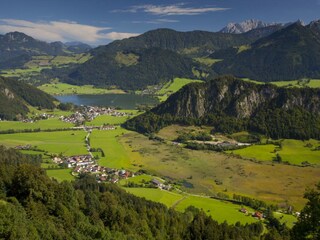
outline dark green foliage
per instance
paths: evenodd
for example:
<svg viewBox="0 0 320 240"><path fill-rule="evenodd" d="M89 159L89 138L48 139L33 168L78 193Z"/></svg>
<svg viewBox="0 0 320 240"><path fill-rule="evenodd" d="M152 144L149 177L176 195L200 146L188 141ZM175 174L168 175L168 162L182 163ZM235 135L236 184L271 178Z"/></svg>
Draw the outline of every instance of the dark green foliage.
<svg viewBox="0 0 320 240"><path fill-rule="evenodd" d="M252 42L260 37L254 36L249 36L232 34L208 32L202 31L180 32L170 29L157 29L145 33L139 36L127 39L115 41L108 45L99 47L91 51L95 55L111 51L115 52L122 51L133 51L137 49L159 48L176 52L179 52L190 57L201 56L206 56L211 52L216 50L223 49L233 46L238 46ZM193 51L185 51L189 49Z"/></svg>
<svg viewBox="0 0 320 240"><path fill-rule="evenodd" d="M302 211L297 223L293 228L292 235L292 239L296 240L311 239L316 240L320 239L320 184L319 182L315 189L308 189L304 195L304 198L308 200L307 204Z"/></svg>
<svg viewBox="0 0 320 240"><path fill-rule="evenodd" d="M36 88L24 83L11 79L5 79L0 77L0 119L15 120L26 115L29 110L28 109L26 104L36 107L51 109L55 107L54 103L55 99L51 96L47 94Z"/></svg>
<svg viewBox="0 0 320 240"><path fill-rule="evenodd" d="M145 114L140 115L126 122L125 126L130 129L143 133L149 133L159 131L160 129L173 123L189 125L206 125L213 126L213 132L220 132L228 134L241 131L248 131L257 132L273 138L283 138L306 139L313 138L320 139L320 90L307 88L303 89L293 88L289 89L285 88L281 88L271 85L258 85L238 80L231 77L222 77L215 80L204 83L199 83L189 84L175 94L171 95L168 100Z"/></svg>
<svg viewBox="0 0 320 240"><path fill-rule="evenodd" d="M128 66L120 64L116 61L116 53L111 51L102 53L93 58L80 66L74 71L66 77L65 81L74 84L91 84L101 86L117 86L123 89L130 90L140 89L149 85L153 85L168 81L176 77L193 77L192 67L197 65L190 59L182 56L177 53L171 51L158 48L152 48L150 49L140 49L130 52L130 54L136 55L138 59L138 63Z"/></svg>
<svg viewBox="0 0 320 240"><path fill-rule="evenodd" d="M320 34L317 35L310 25L304 27L299 23L295 23L264 38L258 40L251 45L250 49L237 53L236 49L232 48L218 52L213 54L212 57L217 58L222 58L225 60L218 63L213 66L214 70L220 74L232 74L238 77L247 77L259 81L278 81L298 79L306 77L315 78L320 78Z"/></svg>

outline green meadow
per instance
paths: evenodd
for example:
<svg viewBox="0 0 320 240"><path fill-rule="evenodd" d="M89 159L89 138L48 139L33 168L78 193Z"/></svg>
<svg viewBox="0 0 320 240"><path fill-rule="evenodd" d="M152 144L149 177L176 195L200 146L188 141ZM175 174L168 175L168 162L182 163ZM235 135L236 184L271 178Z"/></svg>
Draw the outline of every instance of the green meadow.
<svg viewBox="0 0 320 240"><path fill-rule="evenodd" d="M273 84L279 87L307 87L316 88L320 88L320 79L310 79L310 81L297 80L281 81L277 81L270 82L268 83ZM242 78L242 80L255 83L258 84L266 84L263 82L261 82L247 78Z"/></svg>
<svg viewBox="0 0 320 240"><path fill-rule="evenodd" d="M51 119L41 120L32 123L28 123L16 121L1 121L0 124L0 131L3 131L11 129L17 130L34 129L39 129L43 130L52 129L57 129L70 128L74 126L72 123L67 123L62 121L57 118L49 118Z"/></svg>
<svg viewBox="0 0 320 240"><path fill-rule="evenodd" d="M128 131L118 126L117 129L113 130L99 131L101 130L95 130L91 133L90 138L90 143L92 148L101 148L106 156L100 158L99 163L100 165L109 167L113 168L122 169L122 168L132 170L136 170L139 163L140 157L139 153L130 151L132 150L127 146L125 146L119 142L119 137L128 132Z"/></svg>
<svg viewBox="0 0 320 240"><path fill-rule="evenodd" d="M167 206L168 207L172 207L179 211L183 212L187 207L192 206L196 207L201 209L209 215L214 219L221 223L225 221L231 224L238 222L244 223L250 223L258 221L251 216L247 216L238 210L242 207L239 205L233 204L229 202L213 199L206 197L183 194L162 190L149 188L125 188L127 192L131 193L137 196L146 198L148 200L159 202ZM253 212L253 210L249 208L246 210Z"/></svg>
<svg viewBox="0 0 320 240"><path fill-rule="evenodd" d="M52 95L58 95L79 94L108 94L117 93L117 94L126 93L122 90L116 89L109 89L97 88L92 85L86 85L80 86L72 85L65 83L51 83L49 84L45 84L38 87L39 89Z"/></svg>
<svg viewBox="0 0 320 240"><path fill-rule="evenodd" d="M75 179L74 176L71 175L71 169L48 169L50 170L46 170L46 172L48 176L57 180L60 182L65 181L71 181Z"/></svg>
<svg viewBox="0 0 320 240"><path fill-rule="evenodd" d="M106 115L103 115L99 116L92 121L91 122L87 122L86 125L91 126L99 126L105 124L115 125L119 125L123 123L131 117L129 116L118 116L120 117L114 116Z"/></svg>
<svg viewBox="0 0 320 240"><path fill-rule="evenodd" d="M185 78L175 78L174 80L169 82L162 87L156 94L159 95L158 97L160 101L165 101L169 96L170 95L176 92L184 86L190 83L195 82L204 82L200 80L187 79Z"/></svg>
<svg viewBox="0 0 320 240"><path fill-rule="evenodd" d="M307 162L313 164L320 164L320 151L314 149L320 146L320 141L312 139L307 141L288 139L281 140L282 148L272 144L260 145L254 145L241 149L230 151L227 152L239 155L245 158L253 159L263 161L272 161L277 154L279 154L283 162L288 162L291 164L301 165L302 162Z"/></svg>
<svg viewBox="0 0 320 240"><path fill-rule="evenodd" d="M46 151L51 154L61 154L68 156L80 154L87 154L87 152L84 141L86 134L84 131L61 131L59 132L45 132L27 133L5 134L0 134L0 142L4 145L10 147L14 147L20 145L25 145L30 144L34 147L37 146L37 148Z"/></svg>

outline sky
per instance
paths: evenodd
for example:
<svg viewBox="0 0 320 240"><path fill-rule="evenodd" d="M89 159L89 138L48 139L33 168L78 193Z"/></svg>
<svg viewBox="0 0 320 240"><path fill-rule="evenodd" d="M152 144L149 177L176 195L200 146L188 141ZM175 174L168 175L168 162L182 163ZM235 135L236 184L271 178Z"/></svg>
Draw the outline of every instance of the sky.
<svg viewBox="0 0 320 240"><path fill-rule="evenodd" d="M38 39L49 42L58 41L66 42L71 41L80 41L94 46L106 44L112 41L138 35L150 30L160 28L169 28L181 31L203 30L208 31L218 31L231 22L239 22L249 19L255 19L267 22L277 22L282 23L293 22L299 19L307 23L320 18L320 0L188 0L184 1L168 0L157 0L153 1L141 0L24 0L0 0L0 34L15 31L19 31Z"/></svg>

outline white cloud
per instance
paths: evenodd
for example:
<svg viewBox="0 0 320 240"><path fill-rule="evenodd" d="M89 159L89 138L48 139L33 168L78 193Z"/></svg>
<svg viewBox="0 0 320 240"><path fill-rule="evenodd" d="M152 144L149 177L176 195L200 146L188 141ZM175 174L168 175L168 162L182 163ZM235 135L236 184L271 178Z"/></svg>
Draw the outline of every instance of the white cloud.
<svg viewBox="0 0 320 240"><path fill-rule="evenodd" d="M132 23L147 24L158 24L171 23L175 23L180 22L179 20L169 19L153 19L155 20L139 21L132 21Z"/></svg>
<svg viewBox="0 0 320 240"><path fill-rule="evenodd" d="M106 33L106 31L110 30L110 27L99 27L88 25L80 24L76 22L70 21L61 21L39 22L34 22L22 20L12 19L0 19L0 32L5 33L15 31L19 31L38 39L49 42L56 41L60 41L64 42L69 41L79 41L91 44L95 44L105 42L109 40L123 39L124 38L139 35L134 33L120 33L114 32Z"/></svg>
<svg viewBox="0 0 320 240"><path fill-rule="evenodd" d="M143 12L154 15L161 15L165 16L178 15L198 15L210 12L224 11L229 9L229 8L207 7L186 7L184 2L179 4L167 5L155 5L149 4L145 5L133 6L132 8L125 10L115 10L112 12L125 12L136 13Z"/></svg>
<svg viewBox="0 0 320 240"><path fill-rule="evenodd" d="M103 35L108 39L113 40L118 40L126 38L138 36L139 34L134 33L130 33L116 32L111 32Z"/></svg>

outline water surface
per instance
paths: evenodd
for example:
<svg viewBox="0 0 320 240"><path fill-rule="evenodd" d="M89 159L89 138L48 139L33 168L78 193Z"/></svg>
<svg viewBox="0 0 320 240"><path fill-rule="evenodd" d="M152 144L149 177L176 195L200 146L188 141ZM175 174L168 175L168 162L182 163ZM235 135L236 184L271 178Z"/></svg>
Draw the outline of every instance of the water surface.
<svg viewBox="0 0 320 240"><path fill-rule="evenodd" d="M139 106L144 105L155 105L159 103L157 99L146 95L126 94L102 94L100 95L71 95L55 96L59 101L65 103L70 102L76 105L86 105L106 107L118 107L122 109L134 109Z"/></svg>

